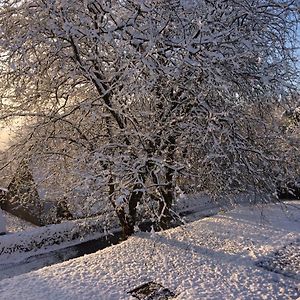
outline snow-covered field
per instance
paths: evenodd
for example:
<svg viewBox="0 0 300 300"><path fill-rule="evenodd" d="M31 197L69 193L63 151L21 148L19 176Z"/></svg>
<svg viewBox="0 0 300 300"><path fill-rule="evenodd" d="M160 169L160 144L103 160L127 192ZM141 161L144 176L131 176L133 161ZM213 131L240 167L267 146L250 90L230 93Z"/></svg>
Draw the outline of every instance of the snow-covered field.
<svg viewBox="0 0 300 300"><path fill-rule="evenodd" d="M160 284L175 294L175 299L193 300L198 299L297 299L300 295L300 282L299 278L300 268L300 202L288 202L286 209L273 205L262 208L239 207L233 211L196 221L187 225L159 233L139 233L120 244L92 254L11 278L0 281L0 298L13 300L30 299L81 299L110 299L134 299L127 292L142 284L152 281ZM160 299L146 297L140 299Z"/></svg>

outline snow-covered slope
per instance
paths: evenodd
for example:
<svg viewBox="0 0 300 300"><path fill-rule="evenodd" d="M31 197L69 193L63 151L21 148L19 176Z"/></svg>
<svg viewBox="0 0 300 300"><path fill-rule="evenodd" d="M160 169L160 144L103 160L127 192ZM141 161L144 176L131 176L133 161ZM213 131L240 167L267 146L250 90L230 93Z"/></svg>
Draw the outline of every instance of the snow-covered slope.
<svg viewBox="0 0 300 300"><path fill-rule="evenodd" d="M192 300L201 299L296 299L300 296L299 285L299 276L300 210L300 202L291 202L287 207L287 211L278 206L272 205L263 209L257 208L240 207L230 212L194 222L183 227L172 229L162 233L141 233L120 244L87 256L82 257L36 271L0 281L0 298L13 300L30 299L69 299L110 300L131 299L127 292L144 283L151 281L158 283L176 293L176 299ZM285 261L285 265L280 272L286 275L270 271L259 266L261 261L265 261L276 254L276 250L288 245L293 245L293 250ZM285 272L284 268L290 269L290 273Z"/></svg>
<svg viewBox="0 0 300 300"><path fill-rule="evenodd" d="M108 213L94 217L64 222L60 224L56 224L40 227L35 226L8 213L3 212L6 219L7 227L8 231L15 234L0 236L0 271L3 264L9 264L23 261L30 257L51 252L81 243L87 241L97 239L111 233L115 233L121 230L119 223L114 213ZM226 209L232 209L232 205L225 201L214 202L207 196L201 194L182 198L177 201L175 209L178 213L183 213L185 221L190 222L197 220L206 216L216 214L226 206ZM242 203L243 197L239 197L239 203Z"/></svg>
<svg viewBox="0 0 300 300"><path fill-rule="evenodd" d="M30 257L40 254L46 253L78 244L91 240L97 239L108 234L106 230L105 223L103 222L103 218L94 217L92 218L68 221L58 224L54 224L42 227L38 227L28 231L19 232L12 234L8 234L0 237L0 272L3 264L20 262ZM118 231L118 229L112 230L110 232Z"/></svg>

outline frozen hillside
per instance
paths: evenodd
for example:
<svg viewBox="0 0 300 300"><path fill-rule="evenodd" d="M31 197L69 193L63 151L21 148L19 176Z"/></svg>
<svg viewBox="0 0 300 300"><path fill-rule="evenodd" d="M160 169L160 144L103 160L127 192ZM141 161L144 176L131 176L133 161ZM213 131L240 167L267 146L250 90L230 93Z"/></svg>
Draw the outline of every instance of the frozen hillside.
<svg viewBox="0 0 300 300"><path fill-rule="evenodd" d="M170 299L194 300L199 299L297 299L300 295L299 287L300 279L300 249L300 202L289 202L286 207L272 205L262 208L241 207L229 212L211 217L160 233L141 233L120 244L95 253L36 271L0 281L0 299L20 300L25 299L87 299L108 300L135 299L127 293L145 283L152 282L150 287L161 286L166 288ZM161 299L158 297L142 296L135 291L135 295L141 299ZM145 288L141 292L147 292Z"/></svg>

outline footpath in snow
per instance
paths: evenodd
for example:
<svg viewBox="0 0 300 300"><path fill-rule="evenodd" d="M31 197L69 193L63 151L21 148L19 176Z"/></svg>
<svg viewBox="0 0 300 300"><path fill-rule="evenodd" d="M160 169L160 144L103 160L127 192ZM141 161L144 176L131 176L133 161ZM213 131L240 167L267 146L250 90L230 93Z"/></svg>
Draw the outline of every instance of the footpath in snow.
<svg viewBox="0 0 300 300"><path fill-rule="evenodd" d="M128 292L147 282L154 282L168 289L173 296L165 299L199 300L204 299L297 299L300 295L300 249L300 203L296 201L287 203L286 210L279 206L271 205L263 209L259 208L239 207L233 211L196 221L185 226L158 233L141 233L120 244L98 252L22 275L0 281L0 299L20 300L50 299L106 300L135 299ZM142 299L160 299L147 296L138 296Z"/></svg>

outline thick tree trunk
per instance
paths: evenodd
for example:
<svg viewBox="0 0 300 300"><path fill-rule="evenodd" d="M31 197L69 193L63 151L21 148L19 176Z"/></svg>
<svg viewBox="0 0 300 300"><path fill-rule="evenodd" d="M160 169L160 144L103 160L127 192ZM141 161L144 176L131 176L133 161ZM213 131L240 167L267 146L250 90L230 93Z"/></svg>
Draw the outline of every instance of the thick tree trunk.
<svg viewBox="0 0 300 300"><path fill-rule="evenodd" d="M122 239L125 240L134 233L134 229L135 223L134 219L129 215L126 214L124 207L123 207L115 209L122 228Z"/></svg>
<svg viewBox="0 0 300 300"><path fill-rule="evenodd" d="M123 233L123 239L126 239L134 233L136 222L137 204L140 202L143 195L143 192L139 191L134 191L139 188L139 185L135 185L133 189L133 191L129 199L128 208L129 211L127 215L124 208L123 208L118 212L118 216L122 227Z"/></svg>
<svg viewBox="0 0 300 300"><path fill-rule="evenodd" d="M140 184L136 184L133 188L133 191L130 196L128 200L128 214L125 209L125 208L121 206L121 207L117 206L114 200L113 199L114 190L114 186L111 178L109 185L109 190L110 196L109 194L110 201L112 204L118 217L120 224L122 228L122 237L124 240L126 239L134 233L136 222L137 205L141 200L143 193L142 191L135 191L140 188Z"/></svg>

